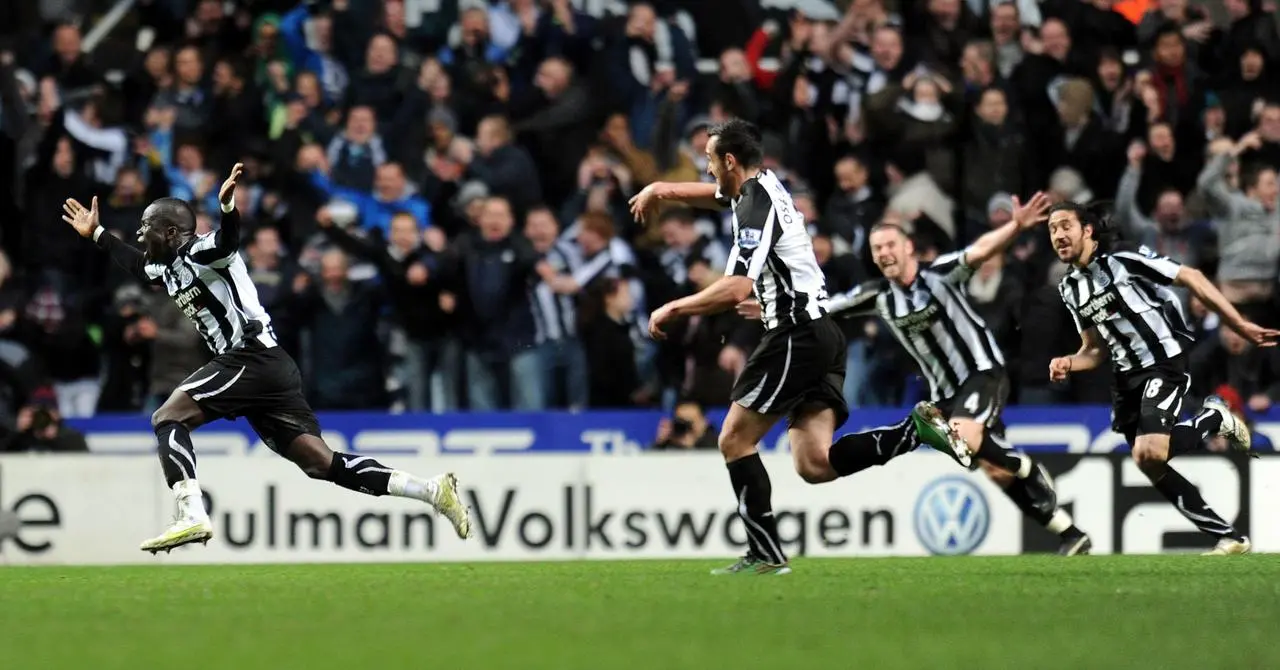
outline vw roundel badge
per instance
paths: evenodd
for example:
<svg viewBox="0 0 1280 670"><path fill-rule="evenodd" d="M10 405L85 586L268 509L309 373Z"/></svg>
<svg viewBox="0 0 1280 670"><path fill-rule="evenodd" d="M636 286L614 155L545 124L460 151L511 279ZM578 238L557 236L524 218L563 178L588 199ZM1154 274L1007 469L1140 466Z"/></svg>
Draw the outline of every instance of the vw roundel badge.
<svg viewBox="0 0 1280 670"><path fill-rule="evenodd" d="M982 491L968 478L961 476L946 476L933 481L923 489L916 503L914 511L914 527L920 543L934 555L961 555L970 554L982 544L989 530L990 520L989 506Z"/></svg>

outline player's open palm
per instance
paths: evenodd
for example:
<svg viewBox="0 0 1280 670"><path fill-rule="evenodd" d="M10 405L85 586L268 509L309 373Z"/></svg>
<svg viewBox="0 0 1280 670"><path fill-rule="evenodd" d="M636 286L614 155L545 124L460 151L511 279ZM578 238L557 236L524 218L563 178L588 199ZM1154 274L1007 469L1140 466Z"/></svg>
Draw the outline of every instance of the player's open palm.
<svg viewBox="0 0 1280 670"><path fill-rule="evenodd" d="M1013 200L1014 206L1013 217L1020 229L1025 230L1033 227L1047 218L1051 203L1047 195L1043 192L1037 192L1031 199L1024 204L1014 195Z"/></svg>
<svg viewBox="0 0 1280 670"><path fill-rule="evenodd" d="M224 205L229 205L234 195L234 192L243 169L243 163L236 163L233 167L230 175L222 185L219 192L219 201Z"/></svg>
<svg viewBox="0 0 1280 670"><path fill-rule="evenodd" d="M1244 338L1255 345L1261 347L1270 347L1275 346L1280 338L1280 331L1263 327L1253 322L1245 322L1236 328L1237 332Z"/></svg>
<svg viewBox="0 0 1280 670"><path fill-rule="evenodd" d="M629 200L630 211L634 218L638 222L643 222L651 217L657 208L658 201L656 184L649 184Z"/></svg>
<svg viewBox="0 0 1280 670"><path fill-rule="evenodd" d="M99 213L98 200L95 195L91 201L90 207L86 208L75 199L69 198L64 203L64 211L63 220L70 224L82 237L90 238L98 227Z"/></svg>

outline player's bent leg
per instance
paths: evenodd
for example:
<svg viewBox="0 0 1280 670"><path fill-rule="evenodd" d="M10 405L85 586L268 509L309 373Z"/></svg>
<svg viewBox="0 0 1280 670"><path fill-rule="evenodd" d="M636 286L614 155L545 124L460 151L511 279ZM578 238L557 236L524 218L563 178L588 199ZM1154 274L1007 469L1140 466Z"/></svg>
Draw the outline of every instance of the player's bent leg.
<svg viewBox="0 0 1280 670"><path fill-rule="evenodd" d="M838 477L845 477L872 467L883 465L899 455L912 451L920 445L912 417L909 416L896 424L880 427L857 433L850 433L842 436L829 447L827 456L829 464Z"/></svg>
<svg viewBox="0 0 1280 670"><path fill-rule="evenodd" d="M830 463L829 456L836 420L835 411L826 407L815 407L806 411L791 424L788 431L789 442L796 470L803 480L812 484L823 483L835 480L840 476Z"/></svg>
<svg viewBox="0 0 1280 670"><path fill-rule="evenodd" d="M420 500L427 503L449 520L460 538L467 539L471 533L469 511L459 491L456 476L450 472L427 479L387 467L371 457L333 452L318 435L303 433L288 440L284 455L310 477L331 482L348 489L375 496L389 495Z"/></svg>
<svg viewBox="0 0 1280 670"><path fill-rule="evenodd" d="M1012 449L998 443L996 439L978 420L956 417L950 420L950 424L956 435L968 445L979 445L976 449L971 446L971 451L979 460L996 466L1011 473L1018 479L1025 479L1032 475L1033 468L1031 459Z"/></svg>
<svg viewBox="0 0 1280 670"><path fill-rule="evenodd" d="M988 430L980 423L972 419L956 418L951 421L954 430L968 442L984 445L977 453L979 466L990 479L1002 488L1006 495L1023 514L1059 537L1058 555L1070 556L1086 554L1091 550L1091 539L1075 525L1070 514L1059 506L1052 478L1044 467L1029 456L1016 451L994 431Z"/></svg>
<svg viewBox="0 0 1280 670"><path fill-rule="evenodd" d="M776 415L766 415L747 408L735 402L731 404L719 437L720 450L725 459L739 512L746 528L749 550L740 560L725 568L714 570L712 574L786 574L790 572L786 556L782 550L771 505L771 482L756 447L759 442L778 419Z"/></svg>
<svg viewBox="0 0 1280 670"><path fill-rule="evenodd" d="M152 425L157 438L157 452L167 484L175 495L175 513L170 525L159 535L141 543L140 549L154 554L162 550L167 552L177 547L197 542L207 543L213 536L213 528L204 505L203 494L196 477L196 456L190 435L191 431L203 424L206 418L197 403L184 391L176 390L152 416Z"/></svg>
<svg viewBox="0 0 1280 670"><path fill-rule="evenodd" d="M1170 435L1159 433L1139 434L1132 449L1132 456L1135 462L1156 488L1178 511L1201 531L1218 539L1215 547L1206 554L1215 555L1244 554L1251 550L1249 539L1240 533L1229 523L1212 510L1204 500L1198 488L1170 466L1168 462L1170 455Z"/></svg>
<svg viewBox="0 0 1280 670"><path fill-rule="evenodd" d="M151 423L157 437L158 454L167 483L171 488L184 481L196 479L196 458L189 433L205 422L204 414L196 402L184 391L177 390L153 413Z"/></svg>
<svg viewBox="0 0 1280 670"><path fill-rule="evenodd" d="M1246 453L1256 459L1259 455L1251 450L1251 434L1244 418L1232 410L1224 399L1217 396L1210 396L1204 400L1201 412L1192 418L1178 423L1172 429L1170 434L1169 459L1184 454L1201 450L1206 439L1215 435L1225 437L1232 449Z"/></svg>

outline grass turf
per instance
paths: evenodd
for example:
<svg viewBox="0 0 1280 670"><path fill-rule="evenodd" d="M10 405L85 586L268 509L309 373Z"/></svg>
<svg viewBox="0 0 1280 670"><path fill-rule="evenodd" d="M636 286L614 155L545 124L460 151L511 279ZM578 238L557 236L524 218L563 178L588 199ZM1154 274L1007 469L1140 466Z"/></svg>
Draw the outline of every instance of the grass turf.
<svg viewBox="0 0 1280 670"><path fill-rule="evenodd" d="M1280 618L1280 555L1237 557L1047 557L826 560L797 560L793 575L710 577L704 561L667 561L483 564L338 565L0 569L0 666L11 670L180 668L237 670L406 668L443 669L675 669L960 668L1280 668L1280 644L1274 640L1274 622Z"/></svg>

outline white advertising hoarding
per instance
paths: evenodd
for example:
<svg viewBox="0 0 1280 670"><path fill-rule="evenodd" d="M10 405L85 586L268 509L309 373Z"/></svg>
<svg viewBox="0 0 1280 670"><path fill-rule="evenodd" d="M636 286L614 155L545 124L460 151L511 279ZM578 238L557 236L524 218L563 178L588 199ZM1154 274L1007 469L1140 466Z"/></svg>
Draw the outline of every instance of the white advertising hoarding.
<svg viewBox="0 0 1280 670"><path fill-rule="evenodd" d="M212 508L216 537L208 546L189 547L154 558L136 549L138 542L162 530L173 509L155 460L138 457L47 456L0 458L0 508L18 519L16 536L0 540L0 563L74 564L328 562L605 559L725 557L741 553L745 540L724 466L713 454L655 454L631 458L541 455L496 458L444 457L403 460L392 465L426 475L449 469L458 473L473 510L474 537L464 543L422 503L389 497L373 498L309 479L284 460L228 457L200 462L200 478ZM793 471L787 455L767 455L780 534L789 554L813 556L908 556L941 553L1013 554L1021 552L1021 515L984 476L964 472L943 456L919 452L847 479L821 485L805 484Z"/></svg>

